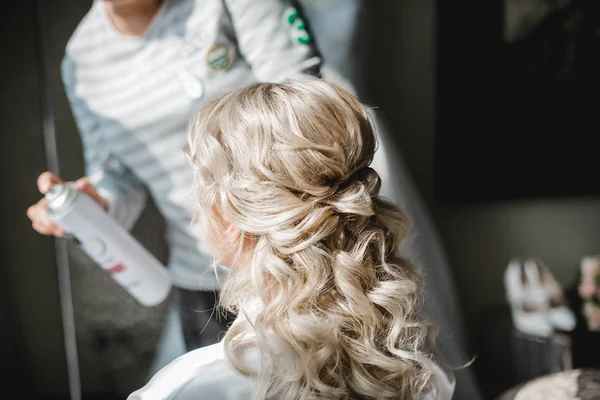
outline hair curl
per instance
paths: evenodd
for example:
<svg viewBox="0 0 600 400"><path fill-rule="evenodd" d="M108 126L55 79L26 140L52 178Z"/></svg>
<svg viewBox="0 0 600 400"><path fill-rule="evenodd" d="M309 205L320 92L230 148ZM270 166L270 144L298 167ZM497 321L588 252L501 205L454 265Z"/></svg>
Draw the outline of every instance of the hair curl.
<svg viewBox="0 0 600 400"><path fill-rule="evenodd" d="M250 299L258 298L263 306L254 318L233 326L225 337L226 352L233 365L243 373L253 377L253 399L264 399L276 394L286 399L413 399L433 390L435 385L427 365L431 358L424 346L428 328L418 315L422 285L421 277L409 261L399 255L399 248L409 232L409 220L399 209L379 196L380 178L370 166L376 147L374 129L362 104L343 88L311 79L277 84L267 83L251 85L224 95L208 103L195 117L190 126L188 152L195 170L195 191L200 207L199 216L208 234L221 229L211 210L216 210L243 234L236 243L239 258L246 264L232 269L221 290L221 304L238 313ZM261 361L259 368L252 369L243 362L244 351L249 348L258 349ZM242 254L251 241L251 254Z"/></svg>

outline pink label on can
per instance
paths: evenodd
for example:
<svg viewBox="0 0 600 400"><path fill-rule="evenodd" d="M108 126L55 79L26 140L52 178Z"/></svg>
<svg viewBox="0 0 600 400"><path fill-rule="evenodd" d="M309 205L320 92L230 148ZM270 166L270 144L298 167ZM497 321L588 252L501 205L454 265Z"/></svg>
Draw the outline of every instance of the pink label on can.
<svg viewBox="0 0 600 400"><path fill-rule="evenodd" d="M121 263L118 264L108 269L107 270L108 273L112 275L113 274L121 272L125 270L126 269L124 265Z"/></svg>

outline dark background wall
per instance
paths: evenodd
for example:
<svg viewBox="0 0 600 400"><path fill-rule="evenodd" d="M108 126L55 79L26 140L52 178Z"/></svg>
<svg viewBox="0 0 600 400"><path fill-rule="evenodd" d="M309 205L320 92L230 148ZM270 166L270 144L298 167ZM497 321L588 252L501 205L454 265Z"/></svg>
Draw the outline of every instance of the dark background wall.
<svg viewBox="0 0 600 400"><path fill-rule="evenodd" d="M3 189L1 193L0 226L2 242L0 290L0 330L3 336L0 358L2 364L7 362L18 367L1 366L8 393L19 391L18 397L11 395L6 398L33 398L37 395L63 394L67 392L66 364L63 344L56 268L52 241L37 234L32 230L25 214L28 206L36 202L39 198L35 182L37 177L46 167L42 136L42 118L40 106L40 87L37 75L33 1L28 0L5 0L0 7L0 50L3 55L0 67L2 98L0 105L0 171Z"/></svg>

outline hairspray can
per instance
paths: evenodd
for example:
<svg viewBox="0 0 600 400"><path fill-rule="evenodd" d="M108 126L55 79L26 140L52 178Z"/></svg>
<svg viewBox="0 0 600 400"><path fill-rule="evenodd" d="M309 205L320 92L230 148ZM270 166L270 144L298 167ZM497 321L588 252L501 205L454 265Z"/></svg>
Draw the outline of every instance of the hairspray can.
<svg viewBox="0 0 600 400"><path fill-rule="evenodd" d="M169 273L153 255L149 252L122 227L107 214L95 201L85 194L78 191L74 183L54 185L46 195L49 215L51 219L64 230L66 234L76 240L87 254L102 268L106 271L138 301L145 306L156 306L166 299L171 287L171 281Z"/></svg>

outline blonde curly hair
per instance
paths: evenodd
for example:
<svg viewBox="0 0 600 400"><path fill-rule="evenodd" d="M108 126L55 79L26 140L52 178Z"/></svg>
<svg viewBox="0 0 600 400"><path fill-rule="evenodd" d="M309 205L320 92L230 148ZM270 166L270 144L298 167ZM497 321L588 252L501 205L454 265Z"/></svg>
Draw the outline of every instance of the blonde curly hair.
<svg viewBox="0 0 600 400"><path fill-rule="evenodd" d="M233 312L242 312L250 299L260 299L261 308L255 317L232 326L225 338L226 355L237 370L253 378L253 399L262 399L277 395L285 399L413 399L433 390L435 383L427 366L432 360L425 348L427 326L418 316L422 281L412 264L399 255L399 248L409 232L409 220L399 209L379 196L380 178L370 166L376 147L373 126L363 105L343 88L321 81L309 80L256 84L228 93L208 103L190 123L188 153L195 170L195 191L199 204L199 217L209 235L222 229L224 219L240 233L235 242L237 258L221 289L221 304ZM248 348L259 350L260 366L254 370L243 361Z"/></svg>

